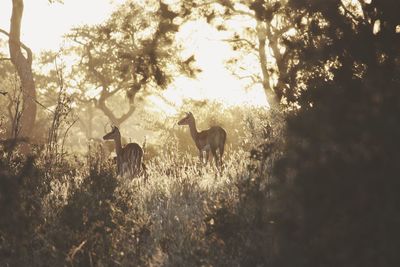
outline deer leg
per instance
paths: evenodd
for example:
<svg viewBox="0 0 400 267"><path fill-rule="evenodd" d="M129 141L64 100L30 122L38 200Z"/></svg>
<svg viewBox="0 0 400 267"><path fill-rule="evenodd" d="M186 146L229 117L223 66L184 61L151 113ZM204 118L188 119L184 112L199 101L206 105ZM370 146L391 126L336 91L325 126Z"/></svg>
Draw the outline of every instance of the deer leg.
<svg viewBox="0 0 400 267"><path fill-rule="evenodd" d="M135 176L136 164L136 159L132 159L134 160L130 162L130 167L131 177L134 177Z"/></svg>
<svg viewBox="0 0 400 267"><path fill-rule="evenodd" d="M139 154L138 157L137 163L137 167L138 175L140 175L142 171L142 166L144 165L142 161L143 161L143 154Z"/></svg>
<svg viewBox="0 0 400 267"><path fill-rule="evenodd" d="M220 162L221 167L222 165L222 159L224 152L225 141L226 135L224 139L223 137L223 142L219 144L219 149L218 147L220 158L219 156Z"/></svg>
<svg viewBox="0 0 400 267"><path fill-rule="evenodd" d="M214 158L216 167L218 168L219 164L218 161L219 163L218 156L215 149L214 149L210 151L212 151L212 154Z"/></svg>
<svg viewBox="0 0 400 267"><path fill-rule="evenodd" d="M135 165L134 165L135 167L135 171L134 169L135 173L135 176L139 176L140 172L141 163L141 159L138 155L135 160Z"/></svg>
<svg viewBox="0 0 400 267"><path fill-rule="evenodd" d="M122 162L122 174L121 172L122 177L126 178L124 177L129 176L129 172L130 172L128 164L124 162L123 164Z"/></svg>
<svg viewBox="0 0 400 267"><path fill-rule="evenodd" d="M137 159L135 159L132 165L132 176L135 177L136 177L137 173L138 173L138 169L137 164L138 164Z"/></svg>
<svg viewBox="0 0 400 267"><path fill-rule="evenodd" d="M222 168L223 163L222 160L223 153L223 149L221 150L220 148L219 153L220 151L219 158L219 163Z"/></svg>
<svg viewBox="0 0 400 267"><path fill-rule="evenodd" d="M209 161L210 155L210 151L208 150L207 149L206 154L205 165L207 165Z"/></svg>
<svg viewBox="0 0 400 267"><path fill-rule="evenodd" d="M199 153L200 163L203 164L203 151L201 150L199 150Z"/></svg>
<svg viewBox="0 0 400 267"><path fill-rule="evenodd" d="M123 173L121 161L117 155L117 160L116 158L117 164L117 176L120 175L118 176L122 176L122 171Z"/></svg>

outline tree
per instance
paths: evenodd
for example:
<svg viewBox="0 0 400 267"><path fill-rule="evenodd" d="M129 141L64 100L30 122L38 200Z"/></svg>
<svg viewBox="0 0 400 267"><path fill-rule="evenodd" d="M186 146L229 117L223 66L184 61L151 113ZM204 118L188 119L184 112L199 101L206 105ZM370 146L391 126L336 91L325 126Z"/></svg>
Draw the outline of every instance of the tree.
<svg viewBox="0 0 400 267"><path fill-rule="evenodd" d="M263 88L270 106L279 107L281 102L286 103L291 101L287 99L290 90L289 85L288 74L291 68L295 68L298 63L296 56L296 51L292 48L287 47L288 40L299 34L300 28L293 28L293 21L294 17L290 10L286 6L287 1L269 0L259 0L255 1L241 0L236 1L226 0L216 0L212 1L194 1L187 3L198 11L191 16L205 18L207 22L214 26L219 30L230 34L230 37L223 40L231 44L234 51L236 51L236 55L227 62L232 72L239 78L249 80L249 86L256 84L261 84ZM254 68L254 61L259 63L258 67Z"/></svg>
<svg viewBox="0 0 400 267"><path fill-rule="evenodd" d="M16 110L20 111L20 104L16 107L17 102L21 103L20 102L21 98L21 90L17 90L20 86L20 82L14 66L13 65L7 55L0 53L0 57L2 62L0 65L0 78L2 82L1 85L0 105L2 108L2 114L6 115L3 119L7 122L2 125L3 128L1 138L4 139L11 139L14 135L16 130L14 126L17 117ZM1 48L8 48L8 44L1 42Z"/></svg>
<svg viewBox="0 0 400 267"><path fill-rule="evenodd" d="M276 219L281 238L279 266L397 266L400 260L398 252L400 233L398 226L400 202L398 191L400 118L400 63L399 2L391 0L369 1L293 1L288 2L294 14L301 15L295 27L305 29L301 37L293 41L292 45L297 48L301 68L291 72L291 89L301 92L295 100L301 108L289 116L284 157L276 166L276 173L281 182L291 180L285 186L290 189L292 198L279 200L286 203L286 207L299 206L295 213L284 209Z"/></svg>
<svg viewBox="0 0 400 267"><path fill-rule="evenodd" d="M13 0L12 14L9 33L3 30L0 31L10 37L9 38L9 48L11 61L15 67L20 78L23 96L22 113L20 121L21 125L19 137L29 139L30 133L34 127L36 115L36 90L32 70L32 51L20 41L21 29L21 22L23 14L23 0ZM23 151L27 153L27 148L25 145ZM26 55L23 54L22 49L26 52Z"/></svg>
<svg viewBox="0 0 400 267"><path fill-rule="evenodd" d="M171 11L167 5L160 1L156 1L142 5L138 4L133 1L128 1L112 14L106 22L95 26L86 26L74 29L68 36L75 44L73 51L79 55L80 63L74 74L77 86L80 90L80 99L84 102L90 101L108 117L112 123L118 126L125 121L134 113L136 106L135 101L137 95L140 91L143 95L149 94L154 88L166 88L177 74L195 75L197 70L193 67L194 57L183 60L179 54L179 47L174 40L174 35L179 29L180 24L175 21L179 14ZM129 100L128 110L124 112L117 112L111 109L107 103L112 97L124 92ZM88 90L99 90L98 96L92 97L87 95Z"/></svg>

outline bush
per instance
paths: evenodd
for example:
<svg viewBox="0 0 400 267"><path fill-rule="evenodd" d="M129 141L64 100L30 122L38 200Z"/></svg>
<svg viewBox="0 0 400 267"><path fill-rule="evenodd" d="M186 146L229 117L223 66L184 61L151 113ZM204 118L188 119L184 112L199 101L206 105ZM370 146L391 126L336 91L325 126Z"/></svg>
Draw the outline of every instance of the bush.
<svg viewBox="0 0 400 267"><path fill-rule="evenodd" d="M224 169L219 173L214 165L200 166L197 158L172 149L173 140L164 145L171 148L146 161L147 173L137 179L116 177L115 164L104 157L93 147L85 158L67 155L49 169L46 158L42 151L24 162L16 158L7 165L4 158L1 162L6 169L1 180L4 189L1 200L11 217L3 219L1 226L1 241L2 264L28 264L32 266L116 266L239 266L264 266L271 263L277 248L277 239L275 234L276 222L280 220L275 198L277 180L272 175L272 166L281 154L279 148L284 143L281 137L285 127L282 115L278 112L264 113L260 111L256 116L247 118L243 123L247 134L236 141L254 148L251 152L241 149L232 149L224 155ZM30 203L29 213L16 203ZM24 232L18 240L9 240L16 232ZM22 231L28 225L28 231Z"/></svg>

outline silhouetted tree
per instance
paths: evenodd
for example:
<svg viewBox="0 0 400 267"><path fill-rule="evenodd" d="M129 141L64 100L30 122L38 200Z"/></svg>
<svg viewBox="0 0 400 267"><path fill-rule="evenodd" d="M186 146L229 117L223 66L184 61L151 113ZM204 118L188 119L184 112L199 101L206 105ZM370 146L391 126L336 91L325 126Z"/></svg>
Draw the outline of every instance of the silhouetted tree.
<svg viewBox="0 0 400 267"><path fill-rule="evenodd" d="M293 48L289 49L287 46L287 41L295 36L300 35L300 28L295 29L293 19L296 17L286 5L287 1L271 0L259 0L255 1L239 0L217 0L213 1L185 1L187 5L191 5L197 12L190 15L195 18L203 18L217 29L228 34L228 37L223 40L229 43L236 53L227 63L232 72L238 77L249 81L249 87L257 84L261 84L267 97L268 101L271 106L278 107L282 100L285 102L289 89L288 73L298 62ZM254 66L253 62L258 62L259 65Z"/></svg>
<svg viewBox="0 0 400 267"><path fill-rule="evenodd" d="M137 93L148 94L151 89L164 88L179 74L194 76L197 70L193 67L194 57L183 59L179 56L180 48L173 39L181 24L173 20L180 15L171 11L167 5L160 1L149 2L145 5L141 5L132 1L128 1L112 14L106 22L95 26L85 26L74 29L68 36L76 45L74 50L80 57L80 64L75 74L84 99L94 99L95 106L101 110L115 125L119 125L132 115L136 108L135 101ZM124 92L129 100L128 110L119 116L107 106L107 101L115 95ZM98 97L94 98L86 95L87 90L99 89Z"/></svg>
<svg viewBox="0 0 400 267"><path fill-rule="evenodd" d="M9 45L10 59L16 69L21 82L22 92L23 98L20 125L19 137L24 138L29 138L32 130L34 128L36 116L36 90L32 70L32 52L29 47L23 44L20 39L21 31L21 24L24 6L23 0L13 0L11 20L9 33L1 29L0 32L1 32L9 37ZM28 148L25 143L23 148L23 152L28 152ZM25 50L26 55L22 54Z"/></svg>
<svg viewBox="0 0 400 267"><path fill-rule="evenodd" d="M286 189L290 189L291 198L279 199L289 207L299 207L295 211L283 210L277 220L280 239L278 266L397 266L400 261L398 250L400 237L399 222L400 196L398 192L399 185L400 109L400 32L400 3L394 0L350 1L331 0L327 1L291 0L288 6L299 16L295 28L303 28L301 38L293 39L288 48L294 47L298 52L299 67L290 72L290 89L297 92L290 100L302 107L288 117L287 142L284 157L276 166L276 172L281 182L286 181Z"/></svg>

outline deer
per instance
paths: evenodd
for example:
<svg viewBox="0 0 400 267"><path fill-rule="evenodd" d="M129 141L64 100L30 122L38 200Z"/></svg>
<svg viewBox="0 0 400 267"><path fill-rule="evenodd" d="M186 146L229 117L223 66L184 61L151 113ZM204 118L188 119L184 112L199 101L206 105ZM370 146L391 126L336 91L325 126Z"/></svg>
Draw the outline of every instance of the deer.
<svg viewBox="0 0 400 267"><path fill-rule="evenodd" d="M142 165L143 151L141 147L136 143L129 143L122 148L121 141L121 135L117 126L112 126L112 131L103 136L103 140L114 140L116 153L117 157L116 156L117 164L117 171L118 175L122 176L128 175L135 176L139 174Z"/></svg>
<svg viewBox="0 0 400 267"><path fill-rule="evenodd" d="M206 164L208 160L211 151L218 169L222 164L222 157L224 152L224 148L226 139L226 131L222 127L218 126L214 126L206 130L199 132L197 131L195 118L191 112L187 112L185 117L178 122L178 126L187 125L189 126L191 136L195 143L195 144L199 151L200 162L203 163L203 153L206 152ZM217 150L219 150L219 155L217 154Z"/></svg>

